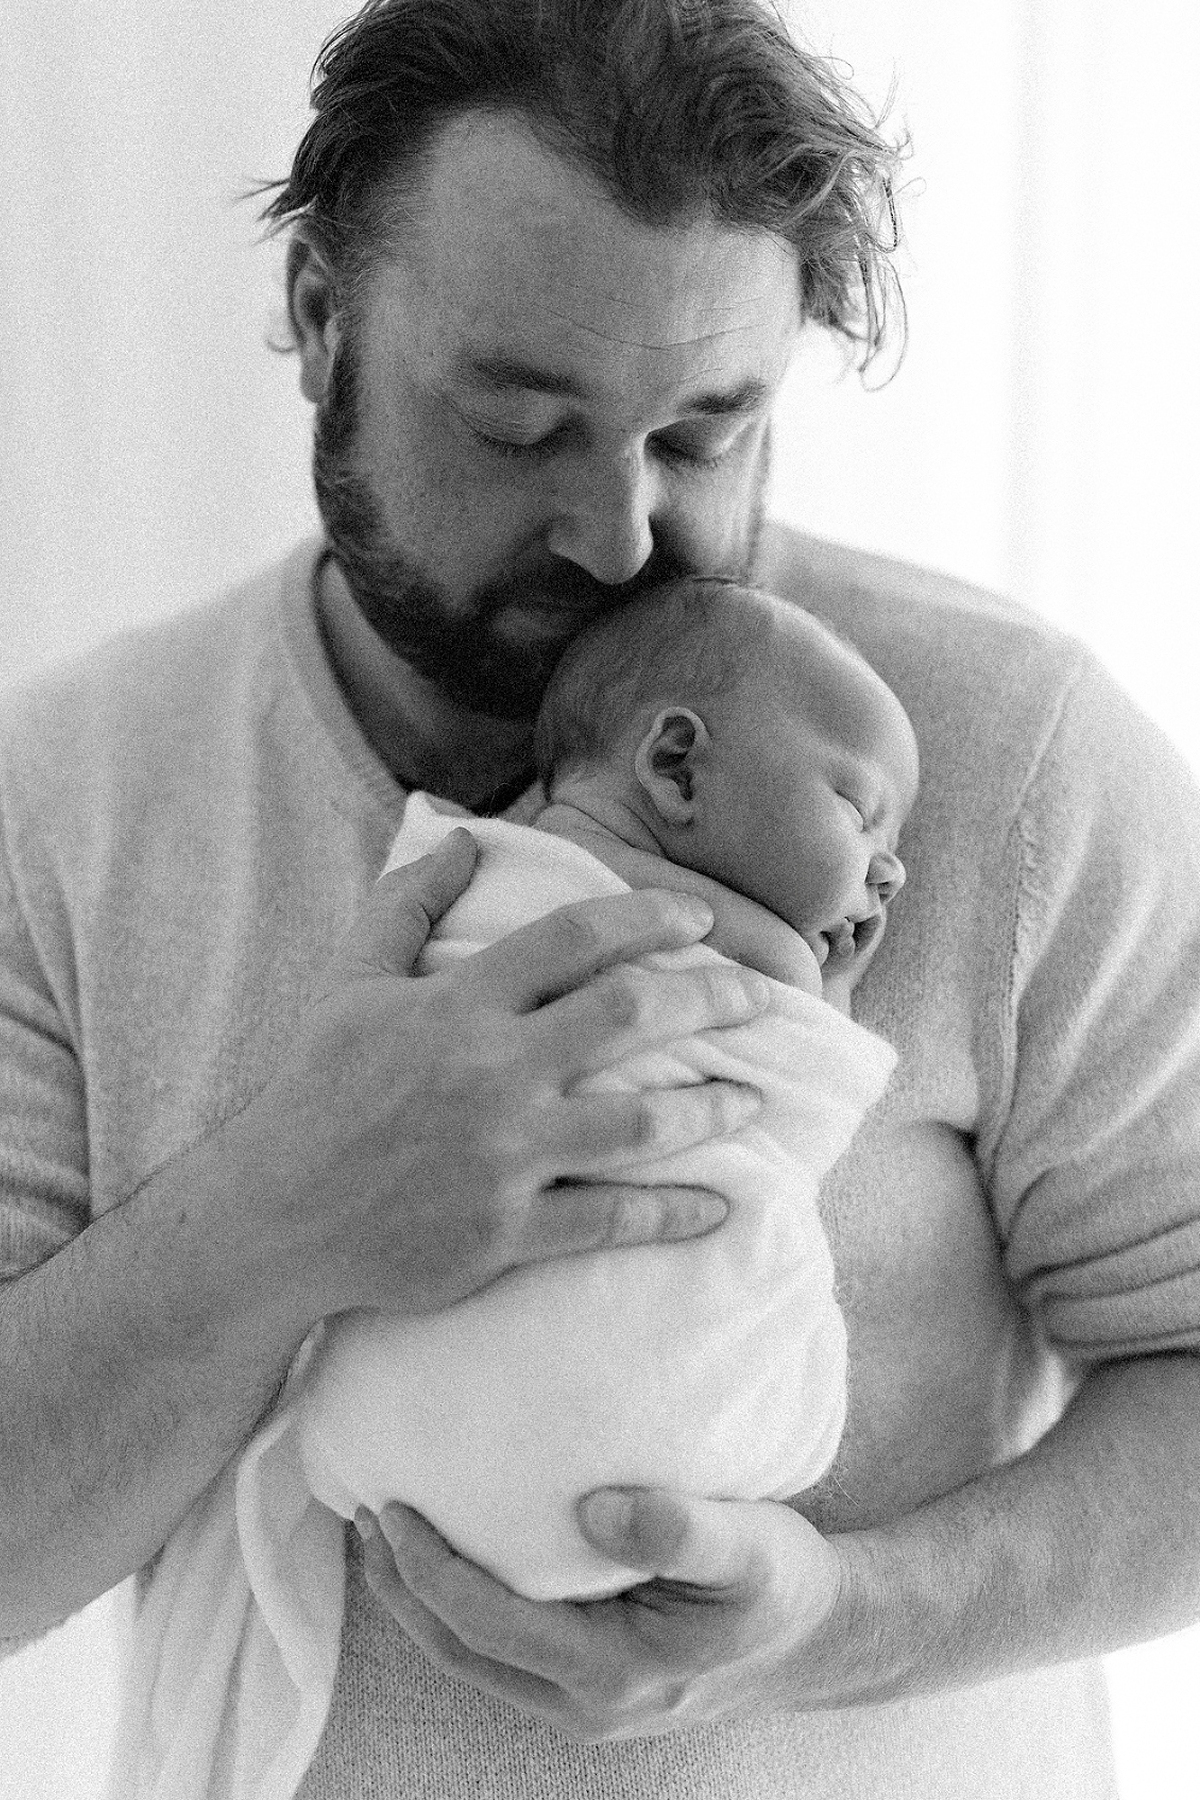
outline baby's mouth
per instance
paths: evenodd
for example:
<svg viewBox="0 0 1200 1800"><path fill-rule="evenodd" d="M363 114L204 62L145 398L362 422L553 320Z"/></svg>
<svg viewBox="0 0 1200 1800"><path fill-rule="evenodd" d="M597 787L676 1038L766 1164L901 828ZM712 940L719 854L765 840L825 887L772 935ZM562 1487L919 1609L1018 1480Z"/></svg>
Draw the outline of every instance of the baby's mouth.
<svg viewBox="0 0 1200 1800"><path fill-rule="evenodd" d="M885 917L882 908L861 920L844 918L829 930L820 934L827 947L825 957L821 959L822 966L848 963L865 952L884 929Z"/></svg>
<svg viewBox="0 0 1200 1800"><path fill-rule="evenodd" d="M881 909L863 920L856 922L853 928L855 954L862 955L884 931L886 920L886 912Z"/></svg>
<svg viewBox="0 0 1200 1800"><path fill-rule="evenodd" d="M854 953L854 933L852 924L848 919L844 919L820 935L826 944L825 965L833 965L851 960Z"/></svg>

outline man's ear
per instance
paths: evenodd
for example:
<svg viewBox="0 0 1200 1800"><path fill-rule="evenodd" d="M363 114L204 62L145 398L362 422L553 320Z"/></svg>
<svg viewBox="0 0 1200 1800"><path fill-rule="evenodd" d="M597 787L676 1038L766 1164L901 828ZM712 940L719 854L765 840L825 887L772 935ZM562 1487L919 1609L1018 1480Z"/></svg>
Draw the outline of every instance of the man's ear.
<svg viewBox="0 0 1200 1800"><path fill-rule="evenodd" d="M287 298L290 323L300 357L300 388L305 398L316 405L323 399L340 334L335 279L329 265L302 231L293 236L288 249L286 269Z"/></svg>
<svg viewBox="0 0 1200 1800"><path fill-rule="evenodd" d="M684 827L692 822L696 809L694 788L698 763L702 760L710 741L709 733L702 719L691 709L679 704L662 709L638 746L634 765L636 777L655 811L666 824Z"/></svg>

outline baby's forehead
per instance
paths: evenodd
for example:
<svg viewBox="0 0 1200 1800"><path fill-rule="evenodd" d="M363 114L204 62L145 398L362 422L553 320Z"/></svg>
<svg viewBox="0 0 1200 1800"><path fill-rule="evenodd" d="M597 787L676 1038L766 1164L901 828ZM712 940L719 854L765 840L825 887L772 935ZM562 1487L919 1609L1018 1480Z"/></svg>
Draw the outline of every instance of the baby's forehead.
<svg viewBox="0 0 1200 1800"><path fill-rule="evenodd" d="M899 699L857 649L812 617L778 603L762 662L764 680L781 711L813 728L803 741L811 743L811 755L829 754L880 765L892 780L904 812L911 804L917 780L917 749L911 724Z"/></svg>
<svg viewBox="0 0 1200 1800"><path fill-rule="evenodd" d="M778 601L767 616L755 659L759 683L795 716L808 717L827 737L853 739L873 725L880 711L882 680L857 650L814 617Z"/></svg>

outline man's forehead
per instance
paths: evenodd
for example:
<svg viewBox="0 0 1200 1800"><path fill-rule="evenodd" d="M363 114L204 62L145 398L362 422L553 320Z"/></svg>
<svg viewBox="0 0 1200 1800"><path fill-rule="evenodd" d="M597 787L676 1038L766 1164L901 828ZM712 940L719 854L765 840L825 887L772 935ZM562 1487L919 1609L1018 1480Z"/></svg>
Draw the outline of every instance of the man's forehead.
<svg viewBox="0 0 1200 1800"><path fill-rule="evenodd" d="M799 321L795 255L788 244L766 232L741 230L706 219L666 227L648 225L627 215L589 173L545 148L519 114L472 111L447 125L423 162L402 260L418 288L458 338L520 337L522 326L532 326L539 339L556 329L571 337L635 349L709 349L718 356L739 344L790 345Z"/></svg>

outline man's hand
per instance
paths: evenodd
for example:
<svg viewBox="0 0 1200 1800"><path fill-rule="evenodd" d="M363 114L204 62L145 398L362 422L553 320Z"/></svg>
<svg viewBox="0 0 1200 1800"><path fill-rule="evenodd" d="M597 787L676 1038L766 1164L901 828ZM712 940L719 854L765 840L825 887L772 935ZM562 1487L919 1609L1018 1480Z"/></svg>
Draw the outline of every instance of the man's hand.
<svg viewBox="0 0 1200 1800"><path fill-rule="evenodd" d="M700 1030L746 1022L767 1003L767 985L752 973L718 965L691 971L655 971L629 965L646 951L682 947L702 937L712 913L691 898L648 891L564 907L448 970L417 978L410 973L432 925L468 884L477 849L466 831L455 831L432 856L383 878L366 899L286 1062L260 1096L224 1131L219 1153L235 1174L246 1281L300 1333L324 1314L367 1305L414 1313L441 1308L528 1261L608 1246L690 1237L719 1225L726 1205L711 1193L620 1185L620 1167L718 1136L739 1125L759 1104L754 1092L721 1082L641 1094L579 1094L581 1078L623 1057Z"/></svg>
<svg viewBox="0 0 1200 1800"><path fill-rule="evenodd" d="M875 1703L987 1681L1052 1663L1090 1657L1189 1625L1200 1615L1200 1356L1170 1355L1101 1364L1084 1379L1063 1417L1027 1453L896 1519L823 1539L803 1517L778 1503L701 1501L655 1490L627 1490L628 1513L603 1489L608 1524L591 1512L597 1496L581 1501L580 1524L591 1541L623 1565L646 1569L650 1581L615 1599L574 1605L527 1602L460 1557L415 1512L396 1506L360 1516L369 1585L410 1635L443 1667L581 1739L653 1734L737 1714Z"/></svg>
<svg viewBox="0 0 1200 1800"><path fill-rule="evenodd" d="M705 1501L656 1490L601 1490L580 1504L580 1523L592 1543L622 1564L646 1570L647 1582L615 1598L579 1604L526 1601L454 1551L416 1512L393 1504L376 1519L363 1509L358 1516L370 1589L441 1668L585 1741L660 1734L741 1714L830 1704L820 1645L843 1584L837 1551L801 1516L779 1503Z"/></svg>
<svg viewBox="0 0 1200 1800"><path fill-rule="evenodd" d="M467 885L476 861L474 840L458 831L431 857L380 881L366 899L281 1067L244 1109L164 1165L62 1251L0 1290L0 1635L25 1636L44 1629L144 1565L255 1425L311 1325L331 1311L370 1305L415 1311L440 1308L522 1262L600 1246L688 1237L719 1225L726 1203L707 1193L621 1186L620 1164L730 1130L758 1103L756 1094L717 1083L655 1095L577 1095L575 1083L613 1060L697 1029L744 1022L766 1003L766 983L730 968L656 972L621 965L649 950L681 947L702 937L712 917L681 897L646 892L561 910L446 973L413 979L411 970L433 924Z"/></svg>

